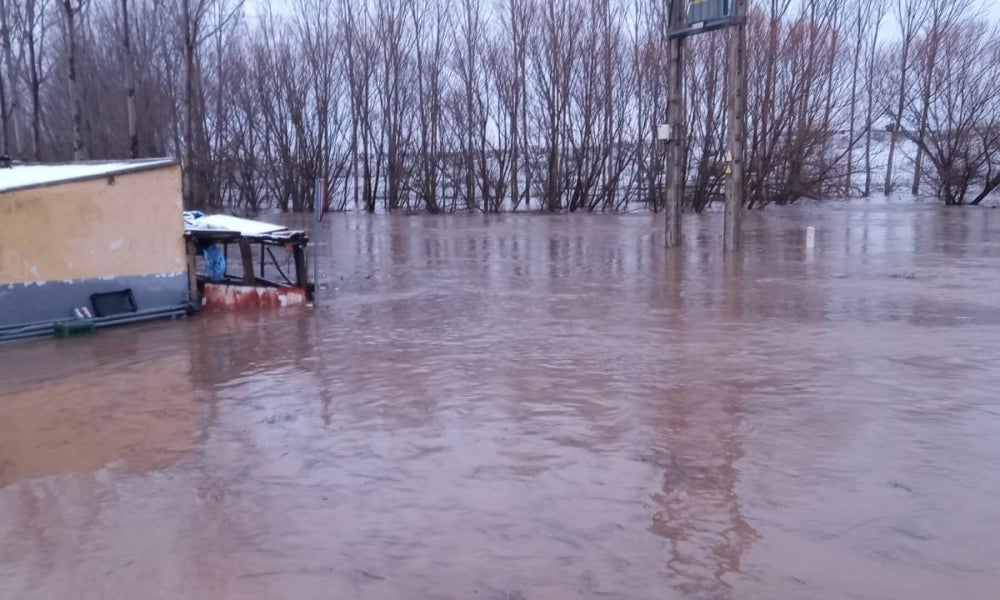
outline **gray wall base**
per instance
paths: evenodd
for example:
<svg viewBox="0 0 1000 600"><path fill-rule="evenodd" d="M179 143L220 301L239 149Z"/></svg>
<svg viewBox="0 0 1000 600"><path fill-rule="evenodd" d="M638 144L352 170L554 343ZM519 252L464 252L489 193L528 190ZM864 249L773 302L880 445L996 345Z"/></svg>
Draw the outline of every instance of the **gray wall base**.
<svg viewBox="0 0 1000 600"><path fill-rule="evenodd" d="M0 284L0 327L7 327L20 324L68 319L73 317L73 308L86 306L92 310L89 298L91 294L132 289L139 311L175 307L188 301L188 279L186 273L175 274L116 277L112 279L87 279L64 281L49 281L42 284Z"/></svg>

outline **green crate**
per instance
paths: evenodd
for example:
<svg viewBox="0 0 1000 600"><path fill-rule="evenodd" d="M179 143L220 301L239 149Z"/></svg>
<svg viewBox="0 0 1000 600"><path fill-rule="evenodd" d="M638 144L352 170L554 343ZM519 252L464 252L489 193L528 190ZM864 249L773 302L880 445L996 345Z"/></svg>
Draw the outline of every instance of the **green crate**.
<svg viewBox="0 0 1000 600"><path fill-rule="evenodd" d="M89 320L82 319L70 321L60 322L54 324L53 333L55 337L62 339L95 334L97 330L95 324Z"/></svg>

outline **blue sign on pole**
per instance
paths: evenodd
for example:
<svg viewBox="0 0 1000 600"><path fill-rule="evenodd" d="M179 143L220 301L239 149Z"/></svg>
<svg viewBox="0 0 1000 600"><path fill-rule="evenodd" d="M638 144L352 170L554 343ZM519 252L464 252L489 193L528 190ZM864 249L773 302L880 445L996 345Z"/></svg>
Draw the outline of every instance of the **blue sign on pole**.
<svg viewBox="0 0 1000 600"><path fill-rule="evenodd" d="M729 0L690 0L689 13L689 23L692 25L699 23L708 23L726 19L730 16L730 4Z"/></svg>

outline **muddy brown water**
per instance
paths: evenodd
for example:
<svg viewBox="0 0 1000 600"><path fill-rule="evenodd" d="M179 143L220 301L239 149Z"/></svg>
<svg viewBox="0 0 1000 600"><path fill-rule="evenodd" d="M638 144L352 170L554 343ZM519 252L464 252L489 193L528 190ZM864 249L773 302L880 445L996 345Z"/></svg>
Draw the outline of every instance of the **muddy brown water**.
<svg viewBox="0 0 1000 600"><path fill-rule="evenodd" d="M30 341L0 348L0 598L427 599L998 598L1000 585L1000 211L834 204L749 215L744 253L724 260L719 215L688 216L684 252L664 252L661 221L650 216L328 217L321 230L324 292L319 308L222 315L104 330L91 339ZM819 230L816 250L802 248L806 224Z"/></svg>

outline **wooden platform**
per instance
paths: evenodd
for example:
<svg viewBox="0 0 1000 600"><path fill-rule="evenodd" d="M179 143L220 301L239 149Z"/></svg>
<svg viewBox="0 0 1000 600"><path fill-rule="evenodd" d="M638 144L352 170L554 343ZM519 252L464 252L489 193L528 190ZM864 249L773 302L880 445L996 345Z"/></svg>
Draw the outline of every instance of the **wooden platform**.
<svg viewBox="0 0 1000 600"><path fill-rule="evenodd" d="M228 218L237 228L242 223L251 224L243 230L198 227L198 221L185 229L189 280L192 298L197 298L200 307L211 294L214 304L224 306L229 302L221 300L228 297L236 304L244 305L244 301L235 302L235 298L249 298L245 291L229 293L217 290L208 293L208 287L228 286L297 291L303 296L303 303L312 297L312 285L309 281L305 253L309 240L307 233L301 230L281 229L266 231L276 227L265 223L235 218ZM226 258L227 272L222 281L213 282L205 274L198 271L198 258L202 248L209 244L221 244ZM282 267L275 253L277 248L292 253L293 264ZM275 303L282 305L299 303L287 301L296 294L267 294L276 298ZM230 244L238 248L238 260L230 261ZM228 274L229 267L238 263L240 276ZM286 298L285 304L278 297Z"/></svg>

